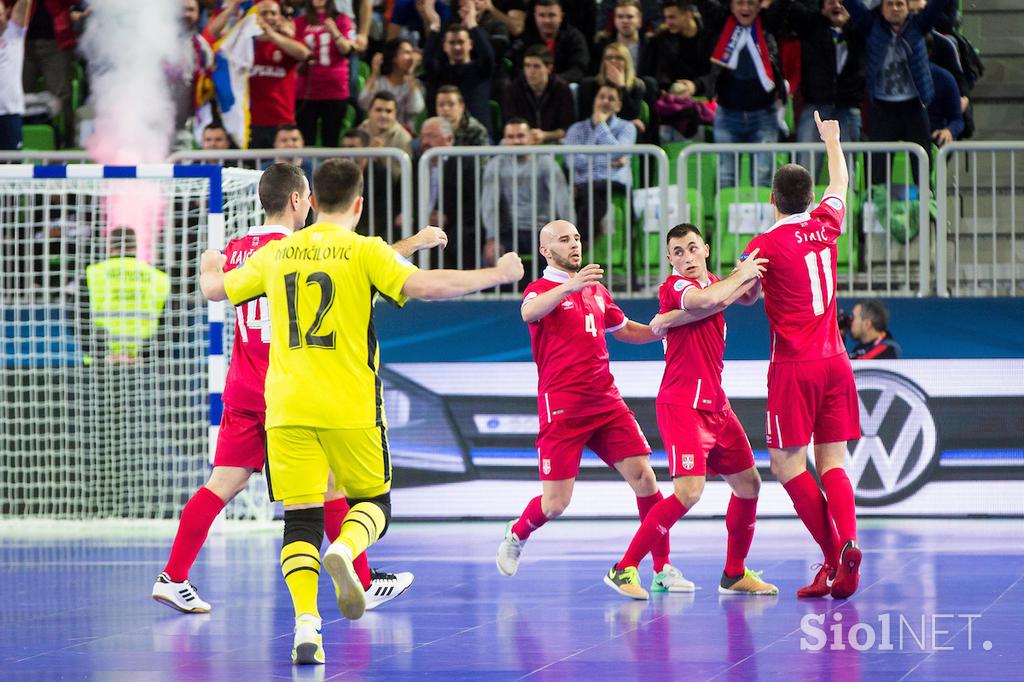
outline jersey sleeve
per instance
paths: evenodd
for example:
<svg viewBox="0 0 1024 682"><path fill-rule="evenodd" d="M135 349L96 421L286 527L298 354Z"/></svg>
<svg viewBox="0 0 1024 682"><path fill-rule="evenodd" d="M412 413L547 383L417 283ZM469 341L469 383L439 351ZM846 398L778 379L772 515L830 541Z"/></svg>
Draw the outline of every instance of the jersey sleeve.
<svg viewBox="0 0 1024 682"><path fill-rule="evenodd" d="M767 257L767 249L768 241L763 235L759 235L751 240L743 250L740 256L739 260L744 260L756 249L760 249L757 257Z"/></svg>
<svg viewBox="0 0 1024 682"><path fill-rule="evenodd" d="M677 277L671 284L667 293L668 302L672 309L686 310L685 301L686 293L692 289L699 289L695 281L687 278Z"/></svg>
<svg viewBox="0 0 1024 682"><path fill-rule="evenodd" d="M843 223L846 211L846 205L842 198L836 195L826 195L815 209L810 214L812 218L820 222L830 239L834 241L842 232Z"/></svg>
<svg viewBox="0 0 1024 682"><path fill-rule="evenodd" d="M601 295L605 298L604 320L606 333L612 333L622 328L627 324L628 320L621 308L615 303L607 289L602 286Z"/></svg>
<svg viewBox="0 0 1024 682"><path fill-rule="evenodd" d="M399 306L403 305L409 299L402 292L405 283L408 279L418 268L405 259L379 237L367 238L361 252L362 264L372 284L382 296L394 304Z"/></svg>
<svg viewBox="0 0 1024 682"><path fill-rule="evenodd" d="M265 294L264 276L269 265L272 249L259 250L247 258L243 264L225 273L224 278L224 287L229 299L233 305L237 305Z"/></svg>

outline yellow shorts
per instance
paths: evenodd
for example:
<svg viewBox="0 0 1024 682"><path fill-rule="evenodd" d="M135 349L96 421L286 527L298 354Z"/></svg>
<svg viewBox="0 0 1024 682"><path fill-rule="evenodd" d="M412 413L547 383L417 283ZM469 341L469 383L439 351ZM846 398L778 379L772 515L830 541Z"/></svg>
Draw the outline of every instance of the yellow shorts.
<svg viewBox="0 0 1024 682"><path fill-rule="evenodd" d="M329 472L334 472L336 488L343 489L349 498L370 498L389 492L391 485L391 464L385 427L362 429L326 429L298 426L281 426L267 429L267 477L271 498L289 505L322 502L327 489Z"/></svg>

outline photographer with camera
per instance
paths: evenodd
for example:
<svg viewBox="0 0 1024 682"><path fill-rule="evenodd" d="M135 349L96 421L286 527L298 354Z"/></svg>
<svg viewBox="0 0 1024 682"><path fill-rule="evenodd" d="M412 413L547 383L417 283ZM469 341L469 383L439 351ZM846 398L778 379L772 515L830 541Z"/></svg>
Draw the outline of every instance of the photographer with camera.
<svg viewBox="0 0 1024 682"><path fill-rule="evenodd" d="M889 314L886 306L879 299L865 299L854 305L852 316L840 309L837 316L838 325L845 339L847 331L858 343L849 354L852 360L887 359L899 359L902 355L901 347L893 338L888 329Z"/></svg>

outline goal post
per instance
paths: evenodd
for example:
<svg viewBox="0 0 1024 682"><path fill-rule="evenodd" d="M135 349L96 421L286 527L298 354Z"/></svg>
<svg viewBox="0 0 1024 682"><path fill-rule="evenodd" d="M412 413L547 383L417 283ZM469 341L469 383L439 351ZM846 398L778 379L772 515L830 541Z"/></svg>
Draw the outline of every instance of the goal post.
<svg viewBox="0 0 1024 682"><path fill-rule="evenodd" d="M198 287L198 259L205 247L222 248L225 241L263 222L258 197L259 171L208 165L25 165L0 165L0 309L0 516L72 519L119 518L173 518L207 476L221 414L221 398L233 327L225 327L225 303L206 303ZM264 488L243 494L228 510L228 516L266 519L270 509Z"/></svg>

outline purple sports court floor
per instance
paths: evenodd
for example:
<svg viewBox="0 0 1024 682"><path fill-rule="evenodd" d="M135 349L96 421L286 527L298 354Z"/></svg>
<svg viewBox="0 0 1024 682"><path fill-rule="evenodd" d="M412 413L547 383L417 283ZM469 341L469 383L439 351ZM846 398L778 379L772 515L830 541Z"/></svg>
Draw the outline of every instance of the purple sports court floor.
<svg viewBox="0 0 1024 682"><path fill-rule="evenodd" d="M193 580L214 609L210 615L184 616L150 600L149 591L167 551L173 526L95 527L6 521L0 528L3 610L0 643L4 680L73 679L135 680L398 679L421 677L452 679L785 680L1021 680L1024 669L1024 521L1016 520L872 520L862 522L863 572L860 591L846 602L796 600L793 592L809 578L816 553L798 521L760 521L749 564L782 589L779 598L720 597L716 591L726 539L722 520L683 520L672 533L674 563L703 588L691 595L657 595L648 603L625 601L602 584L601 577L630 539L635 523L559 520L531 537L517 577L500 577L492 559L504 525L497 523L397 524L371 553L372 566L416 572L416 582L407 594L352 623L340 618L326 574L320 586L327 666L293 667L290 662L292 610L277 564L280 532L272 527L232 526L212 537L193 572ZM645 583L650 581L650 564L640 566Z"/></svg>

